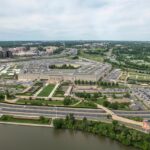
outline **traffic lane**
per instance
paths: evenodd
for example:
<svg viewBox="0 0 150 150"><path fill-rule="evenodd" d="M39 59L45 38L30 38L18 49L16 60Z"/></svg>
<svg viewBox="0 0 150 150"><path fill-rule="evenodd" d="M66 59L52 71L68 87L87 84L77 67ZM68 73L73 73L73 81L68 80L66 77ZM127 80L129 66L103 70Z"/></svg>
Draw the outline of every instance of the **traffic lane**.
<svg viewBox="0 0 150 150"><path fill-rule="evenodd" d="M74 108L62 107L50 107L40 106L36 106L22 105L18 105L4 104L0 104L0 107L19 108L26 109L24 108L32 109L36 109L34 110L39 109L43 110L41 109L46 110L55 110L57 108L57 110L58 110L73 111L71 110L78 112L78 111L83 112L92 112L90 113L94 112L92 113L106 112L104 110L100 109L93 109L79 108Z"/></svg>
<svg viewBox="0 0 150 150"><path fill-rule="evenodd" d="M28 113L43 114L43 115L46 114L46 115L49 114L58 114L62 115L60 114L66 115L71 114L71 113L75 115L86 115L95 116L104 115L108 115L105 113L90 113L76 112L74 112L70 111L72 112L58 111L54 110L56 111L43 111L39 110L38 111L36 110L19 109L7 108L2 108L0 111L1 113L6 112L17 112Z"/></svg>
<svg viewBox="0 0 150 150"><path fill-rule="evenodd" d="M150 114L121 114L118 116L127 117L132 117L130 118L135 117L146 118L150 118Z"/></svg>
<svg viewBox="0 0 150 150"><path fill-rule="evenodd" d="M47 107L43 106L45 107L41 106L42 107L38 106L34 106L20 105L16 105L4 104L0 104L0 109L5 108L10 108L21 109L25 109L23 110L27 109L36 110L51 111L56 111L57 108L57 111L64 111L69 113L71 112L75 113L73 112L88 113L104 113L106 112L101 109L96 110L90 109L75 108L59 107ZM115 110L114 112L118 115L126 115L126 114L130 116L131 115L136 115L136 114L140 115L141 114L150 115L150 111L120 111Z"/></svg>
<svg viewBox="0 0 150 150"><path fill-rule="evenodd" d="M49 114L43 113L37 113L33 112L35 113L31 112L23 112L19 111L21 112L17 111L16 112L12 111L14 112L10 111L1 111L2 114L14 115L18 115L31 116L39 116L37 117L41 116L50 117L56 117L54 118L61 117L67 117L65 116L69 114L67 113L50 113L52 114L48 113ZM88 117L92 118L96 118L107 117L107 114L96 114L98 115L94 114L95 115L91 114L74 114L75 117L81 117L82 118L86 117L90 118Z"/></svg>
<svg viewBox="0 0 150 150"><path fill-rule="evenodd" d="M150 111L112 111L115 113L119 115L120 114L149 114L150 116Z"/></svg>
<svg viewBox="0 0 150 150"><path fill-rule="evenodd" d="M5 111L5 110L8 111L6 110L11 111L20 111L20 110L24 112L31 112L40 113L38 112L43 113L57 113L55 112L63 113L63 112L71 114L69 113L76 113L89 114L87 113L92 114L102 114L100 113L105 114L107 113L103 112L97 112L99 113L91 112L81 112L83 111L79 112L81 111L76 111L72 110L72 111L59 110L56 108L53 110L48 110L34 109L22 108L24 109L20 108L15 108L5 107L1 107L0 110Z"/></svg>

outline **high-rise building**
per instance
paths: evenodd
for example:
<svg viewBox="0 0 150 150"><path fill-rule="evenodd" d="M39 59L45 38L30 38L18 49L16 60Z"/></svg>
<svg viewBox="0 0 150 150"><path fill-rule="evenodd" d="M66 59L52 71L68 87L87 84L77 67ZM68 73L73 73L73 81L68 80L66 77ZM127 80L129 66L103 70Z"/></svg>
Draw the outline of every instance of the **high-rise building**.
<svg viewBox="0 0 150 150"><path fill-rule="evenodd" d="M0 49L0 58L11 58L13 56L11 51L8 50Z"/></svg>

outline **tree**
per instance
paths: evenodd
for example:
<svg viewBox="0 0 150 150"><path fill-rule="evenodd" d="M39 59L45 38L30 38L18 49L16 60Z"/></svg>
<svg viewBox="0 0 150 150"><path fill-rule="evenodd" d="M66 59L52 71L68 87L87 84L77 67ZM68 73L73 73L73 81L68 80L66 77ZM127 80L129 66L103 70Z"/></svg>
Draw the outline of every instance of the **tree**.
<svg viewBox="0 0 150 150"><path fill-rule="evenodd" d="M112 117L112 116L108 114L107 117L107 119L111 119Z"/></svg>
<svg viewBox="0 0 150 150"><path fill-rule="evenodd" d="M59 129L63 128L64 121L62 120L64 119L57 119L53 120L53 122L54 128Z"/></svg>
<svg viewBox="0 0 150 150"><path fill-rule="evenodd" d="M112 95L112 96L115 100L117 98L115 94Z"/></svg>
<svg viewBox="0 0 150 150"><path fill-rule="evenodd" d="M83 79L81 82L81 83L83 86L85 82L84 81Z"/></svg>
<svg viewBox="0 0 150 150"><path fill-rule="evenodd" d="M112 123L113 126L116 127L117 127L119 123L118 122L118 121L113 120Z"/></svg>
<svg viewBox="0 0 150 150"><path fill-rule="evenodd" d="M78 82L79 81L75 80L75 84L78 84Z"/></svg>
<svg viewBox="0 0 150 150"><path fill-rule="evenodd" d="M106 94L105 96L104 94L103 99L106 100L107 98Z"/></svg>
<svg viewBox="0 0 150 150"><path fill-rule="evenodd" d="M103 106L108 107L109 107L110 103L111 102L105 101L103 102Z"/></svg>
<svg viewBox="0 0 150 150"><path fill-rule="evenodd" d="M78 82L79 86L81 83L81 81L79 79Z"/></svg>
<svg viewBox="0 0 150 150"><path fill-rule="evenodd" d="M40 116L39 120L43 123L44 123L48 120L43 116Z"/></svg>
<svg viewBox="0 0 150 150"><path fill-rule="evenodd" d="M72 102L71 98L67 97L66 96L63 102L64 105L70 105Z"/></svg>
<svg viewBox="0 0 150 150"><path fill-rule="evenodd" d="M69 121L71 125L74 125L75 123L75 119L74 114L69 114Z"/></svg>
<svg viewBox="0 0 150 150"><path fill-rule="evenodd" d="M130 98L130 93L129 92L125 94L124 97L129 98Z"/></svg>
<svg viewBox="0 0 150 150"><path fill-rule="evenodd" d="M0 100L4 100L5 97L4 94L0 93Z"/></svg>

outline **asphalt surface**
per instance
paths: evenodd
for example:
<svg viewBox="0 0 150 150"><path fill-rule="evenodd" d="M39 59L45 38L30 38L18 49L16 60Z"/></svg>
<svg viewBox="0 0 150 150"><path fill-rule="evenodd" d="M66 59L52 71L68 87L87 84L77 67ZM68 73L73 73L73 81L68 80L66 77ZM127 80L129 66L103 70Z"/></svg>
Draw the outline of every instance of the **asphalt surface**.
<svg viewBox="0 0 150 150"><path fill-rule="evenodd" d="M55 107L45 107L39 106L41 107L34 106L18 105L0 104L0 113L3 114L13 115L30 116L37 116L54 117L61 117L63 118L67 116L65 115L72 114L70 113L74 114L74 116L78 118L82 118L85 117L89 119L93 119L106 118L107 114L102 110L98 109L89 109L73 108Z"/></svg>
<svg viewBox="0 0 150 150"><path fill-rule="evenodd" d="M7 104L1 103L0 106L0 114L14 115L27 116L33 116L38 117L36 116L54 117L59 117L63 118L67 115L73 113L75 117L80 118L81 118L85 117L89 119L98 120L102 118L106 118L107 117L107 113L104 110L100 109L93 109L77 108L59 107L55 107L37 106L21 105L17 105ZM150 118L150 111L114 111L117 115L127 117L137 117Z"/></svg>

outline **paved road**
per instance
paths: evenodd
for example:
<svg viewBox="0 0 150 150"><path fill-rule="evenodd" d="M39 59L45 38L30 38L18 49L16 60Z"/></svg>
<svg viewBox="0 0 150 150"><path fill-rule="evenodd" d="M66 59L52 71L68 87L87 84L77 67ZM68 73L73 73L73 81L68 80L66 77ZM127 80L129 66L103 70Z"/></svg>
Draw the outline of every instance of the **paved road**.
<svg viewBox="0 0 150 150"><path fill-rule="evenodd" d="M110 115L112 116L112 119L117 121L130 124L135 125L141 126L142 128L143 124L143 123L138 121L132 120L122 116L118 115L111 110L101 105L97 104L97 107L104 110Z"/></svg>
<svg viewBox="0 0 150 150"><path fill-rule="evenodd" d="M80 118L87 117L89 119L98 120L105 117L106 119L107 114L103 110L87 109L73 108L55 107L42 107L32 106L18 105L0 104L0 113L3 114L22 115L27 116L37 116L54 117L66 117L67 114L73 113L75 117Z"/></svg>
<svg viewBox="0 0 150 150"><path fill-rule="evenodd" d="M125 114L128 115L128 114L131 115L149 115L150 117L150 111L127 111L117 110L112 111L119 115Z"/></svg>
<svg viewBox="0 0 150 150"><path fill-rule="evenodd" d="M13 105L1 103L0 106L0 114L8 114L32 116L37 116L54 117L64 117L68 114L72 113L76 116L74 117L81 118L86 117L89 119L98 119L103 118L107 116L107 114L104 110L100 109L90 109L76 108L58 107L54 107L36 106L18 105ZM134 116L140 116L144 118L150 118L150 111L114 111L116 115L123 116L129 117Z"/></svg>

